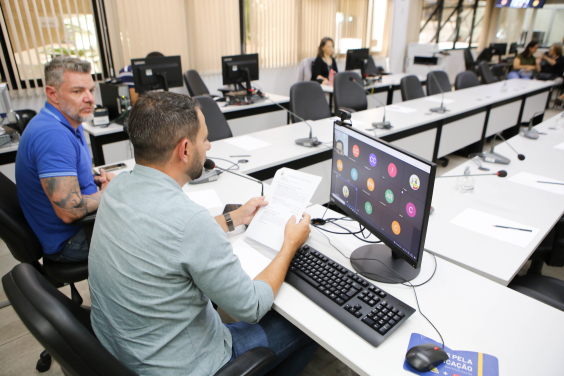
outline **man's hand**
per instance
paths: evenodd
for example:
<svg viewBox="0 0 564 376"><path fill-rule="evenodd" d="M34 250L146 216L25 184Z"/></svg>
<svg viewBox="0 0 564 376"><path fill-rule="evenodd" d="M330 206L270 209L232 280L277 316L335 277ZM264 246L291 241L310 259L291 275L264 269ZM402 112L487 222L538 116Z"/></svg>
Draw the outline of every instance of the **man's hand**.
<svg viewBox="0 0 564 376"><path fill-rule="evenodd" d="M295 224L296 217L292 216L285 226L285 235L283 249L286 245L290 249L295 253L300 246L303 245L308 238L311 231L309 226L311 218L309 214L304 213L301 221Z"/></svg>
<svg viewBox="0 0 564 376"><path fill-rule="evenodd" d="M115 177L115 174L111 173L107 173L104 169L100 169L100 175L94 177L95 184L99 186L101 191L105 189L110 181Z"/></svg>
<svg viewBox="0 0 564 376"><path fill-rule="evenodd" d="M231 213L232 220L235 227L243 224L247 225L251 222L255 215L261 207L268 205L268 201L265 201L265 195L260 197L256 197L250 200L245 204L236 210Z"/></svg>

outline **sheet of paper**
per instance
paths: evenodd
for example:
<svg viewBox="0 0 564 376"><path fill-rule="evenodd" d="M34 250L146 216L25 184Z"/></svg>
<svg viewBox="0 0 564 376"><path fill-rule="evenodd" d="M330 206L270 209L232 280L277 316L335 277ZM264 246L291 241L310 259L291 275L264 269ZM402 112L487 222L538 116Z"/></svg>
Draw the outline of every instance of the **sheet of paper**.
<svg viewBox="0 0 564 376"><path fill-rule="evenodd" d="M564 195L564 185L551 184L543 183L538 183L538 181L545 181L559 183L564 183L564 181L561 181L542 176L529 173L525 172L520 172L508 179L513 182L525 185L536 188L542 190L554 193Z"/></svg>
<svg viewBox="0 0 564 376"><path fill-rule="evenodd" d="M539 231L539 229L527 224L520 223L484 212L468 208L450 221L450 223L475 232L524 248L530 243ZM510 229L494 227L494 225L498 225L532 230L532 232Z"/></svg>
<svg viewBox="0 0 564 376"><path fill-rule="evenodd" d="M190 199L191 200L207 209L219 207L222 207L223 205L215 190L211 189L206 190L191 192L185 192Z"/></svg>
<svg viewBox="0 0 564 376"><path fill-rule="evenodd" d="M233 249L233 253L238 257L245 272L253 279L268 266L271 260L256 250L250 245L244 241L244 236L232 243Z"/></svg>
<svg viewBox="0 0 564 376"><path fill-rule="evenodd" d="M442 97L441 99L440 95L439 97L426 97L424 98L425 100L437 103L442 103L447 104L454 103L454 100L445 98L443 103Z"/></svg>
<svg viewBox="0 0 564 376"><path fill-rule="evenodd" d="M562 150L564 150L564 142L559 144L558 144L554 146L554 148Z"/></svg>
<svg viewBox="0 0 564 376"><path fill-rule="evenodd" d="M417 111L418 110L402 106L394 105L390 105L386 107L386 109L391 111L398 112L406 114L412 113Z"/></svg>
<svg viewBox="0 0 564 376"><path fill-rule="evenodd" d="M238 147L244 150L250 151L266 147L271 145L270 143L260 140L254 137L248 136L240 136L238 137L230 138L223 140L226 142L233 145Z"/></svg>
<svg viewBox="0 0 564 376"><path fill-rule="evenodd" d="M285 168L277 170L269 192L266 196L266 200L270 203L265 207L261 207L248 227L246 236L257 241L276 251L279 251L284 241L284 233L285 225L293 214L298 222L310 201L322 178L321 177Z"/></svg>

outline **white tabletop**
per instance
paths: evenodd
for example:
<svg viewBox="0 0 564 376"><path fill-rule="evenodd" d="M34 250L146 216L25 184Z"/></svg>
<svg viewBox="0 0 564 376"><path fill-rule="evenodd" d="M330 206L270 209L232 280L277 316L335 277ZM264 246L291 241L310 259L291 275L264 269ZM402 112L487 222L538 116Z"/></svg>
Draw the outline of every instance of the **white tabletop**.
<svg viewBox="0 0 564 376"><path fill-rule="evenodd" d="M555 375L559 373L561 350L564 346L564 326L555 324L564 321L564 313L446 261L437 257L437 271L432 280L424 286L416 288L422 310L440 331L448 347L457 350L479 351L499 358L499 374L516 376L543 375ZM439 337L426 320L416 311L411 317L377 348L369 344L291 286L284 283L274 303L275 309L329 351L361 375L413 375L402 368L411 334L415 332L440 341ZM352 270L349 261L339 254L316 229L312 229L308 244ZM417 307L412 289L401 285L376 284L413 308ZM347 254L364 244L352 236L327 234L334 245ZM434 267L433 258L425 252L421 273L412 283L416 284L426 281L432 274ZM321 217L326 208L315 205L306 210L314 217ZM253 247L268 257L274 257L273 253L254 243ZM234 242L246 235L237 235L229 240ZM327 217L340 216L332 211L328 211ZM243 268L249 266L243 261Z"/></svg>
<svg viewBox="0 0 564 376"><path fill-rule="evenodd" d="M369 90L373 88L376 89L384 87L396 86L399 85L402 78L409 74L402 73L401 74L397 74L383 75L381 81L374 82L366 86L365 85L365 90ZM333 93L334 90L333 86L327 85L321 85L323 92L328 93ZM426 81L426 76L420 75L416 77L422 82Z"/></svg>

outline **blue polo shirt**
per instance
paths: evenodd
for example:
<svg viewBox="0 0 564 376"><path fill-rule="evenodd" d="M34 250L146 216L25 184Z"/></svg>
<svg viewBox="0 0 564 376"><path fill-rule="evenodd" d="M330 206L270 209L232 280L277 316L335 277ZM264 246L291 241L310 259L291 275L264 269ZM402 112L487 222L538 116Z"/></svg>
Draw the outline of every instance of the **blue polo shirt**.
<svg viewBox="0 0 564 376"><path fill-rule="evenodd" d="M77 176L82 195L90 195L97 192L92 172L92 161L88 145L85 139L82 124L76 130L71 126L66 118L52 105L46 102L44 108L30 121L22 135L19 145L16 158L16 178L18 198L26 219L42 244L44 253L51 254L61 251L65 242L79 231L81 227L66 224L57 216L50 201L44 191L40 179L49 177L66 176Z"/></svg>

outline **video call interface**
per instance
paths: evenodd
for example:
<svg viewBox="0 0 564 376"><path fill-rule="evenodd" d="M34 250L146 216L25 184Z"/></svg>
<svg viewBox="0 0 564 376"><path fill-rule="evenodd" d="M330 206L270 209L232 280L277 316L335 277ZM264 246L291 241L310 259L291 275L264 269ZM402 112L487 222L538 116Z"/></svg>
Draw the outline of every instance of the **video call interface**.
<svg viewBox="0 0 564 376"><path fill-rule="evenodd" d="M423 223L424 205L426 197L431 167L398 151L347 128L335 125L332 174L332 197L347 207L386 236L388 240L402 250L415 261L417 261Z"/></svg>

